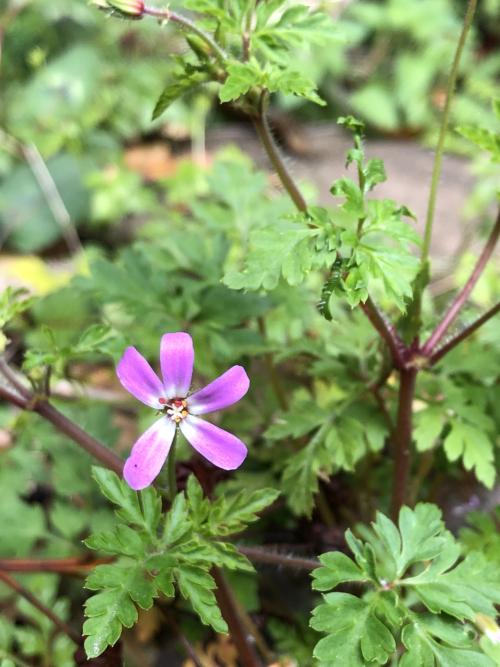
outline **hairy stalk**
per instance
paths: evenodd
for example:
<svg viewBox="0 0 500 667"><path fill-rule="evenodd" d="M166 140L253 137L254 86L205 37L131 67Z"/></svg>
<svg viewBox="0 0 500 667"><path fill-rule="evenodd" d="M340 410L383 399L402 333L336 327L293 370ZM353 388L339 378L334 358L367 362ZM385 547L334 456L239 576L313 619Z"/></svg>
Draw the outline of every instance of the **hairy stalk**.
<svg viewBox="0 0 500 667"><path fill-rule="evenodd" d="M408 487L411 465L412 427L412 409L416 383L417 369L413 368L405 368L400 371L400 380L397 421L392 438L394 453L394 468L392 492L391 513L393 520L397 520L401 508L407 500Z"/></svg>
<svg viewBox="0 0 500 667"><path fill-rule="evenodd" d="M382 315L372 300L369 297L366 302L360 305L363 311L389 348L395 368L401 368L404 364L403 354L405 346L395 331L393 326L387 323Z"/></svg>
<svg viewBox="0 0 500 667"><path fill-rule="evenodd" d="M500 312L500 302L499 302L475 321L463 329L460 333L455 336L444 345L436 350L431 356L429 362L432 366L464 340L470 336L486 322Z"/></svg>
<svg viewBox="0 0 500 667"><path fill-rule="evenodd" d="M438 186L441 173L442 160L446 135L448 127L451 104L456 84L460 62L467 36L472 23L477 3L477 0L469 0L461 34L458 42L446 88L446 98L442 116L435 156L430 189L426 218L424 237L421 256L421 264L422 268L427 264L429 255L435 211Z"/></svg>
<svg viewBox="0 0 500 667"><path fill-rule="evenodd" d="M280 179L283 186L289 195L298 210L303 212L307 211L307 204L291 175L285 163L275 142L268 122L267 115L268 94L264 91L260 97L257 116L252 117L256 131L269 159Z"/></svg>
<svg viewBox="0 0 500 667"><path fill-rule="evenodd" d="M483 272L492 254L500 236L500 211L499 209L495 224L485 245L469 278L462 289L456 297L449 309L434 331L424 345L422 351L425 356L431 356L435 347L439 342L458 315L470 294Z"/></svg>
<svg viewBox="0 0 500 667"><path fill-rule="evenodd" d="M0 570L0 580L15 592L23 597L43 614L52 621L57 628L66 635L79 646L81 645L81 636L76 632L53 612L52 610L45 605L28 590L24 587L16 580L9 575Z"/></svg>
<svg viewBox="0 0 500 667"><path fill-rule="evenodd" d="M237 605L232 592L222 572L217 568L213 568L211 571L217 586L215 593L222 614L228 625L232 638L237 649L240 661L243 667L263 667L254 648L250 642L246 631L239 614Z"/></svg>
<svg viewBox="0 0 500 667"><path fill-rule="evenodd" d="M224 62L228 59L228 55L220 45L207 33L188 18L168 9L161 9L145 6L143 12L146 15L166 21L171 21L177 24L186 30L195 34L203 40L210 48L219 61Z"/></svg>
<svg viewBox="0 0 500 667"><path fill-rule="evenodd" d="M315 559L297 557L292 555L284 554L264 548L255 547L239 546L238 549L241 553L248 557L252 562L272 565L285 568L299 570L312 570L320 566L320 562Z"/></svg>

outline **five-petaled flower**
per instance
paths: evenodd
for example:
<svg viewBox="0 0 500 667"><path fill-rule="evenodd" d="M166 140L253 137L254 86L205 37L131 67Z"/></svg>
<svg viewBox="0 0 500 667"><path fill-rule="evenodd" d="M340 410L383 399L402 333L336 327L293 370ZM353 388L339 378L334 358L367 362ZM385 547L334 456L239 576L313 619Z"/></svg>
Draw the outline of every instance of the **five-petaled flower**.
<svg viewBox="0 0 500 667"><path fill-rule="evenodd" d="M235 365L201 390L189 394L193 372L194 352L191 336L184 332L164 334L161 340L160 359L162 383L145 358L133 347L127 348L117 366L117 375L124 388L143 403L163 413L161 417L137 440L124 466L123 475L130 487L136 490L149 486L159 473L166 459L178 427L195 450L215 465L226 470L232 470L240 466L246 457L247 449L243 442L232 434L198 417L229 406L240 400L246 393L249 387L249 380L244 368Z"/></svg>

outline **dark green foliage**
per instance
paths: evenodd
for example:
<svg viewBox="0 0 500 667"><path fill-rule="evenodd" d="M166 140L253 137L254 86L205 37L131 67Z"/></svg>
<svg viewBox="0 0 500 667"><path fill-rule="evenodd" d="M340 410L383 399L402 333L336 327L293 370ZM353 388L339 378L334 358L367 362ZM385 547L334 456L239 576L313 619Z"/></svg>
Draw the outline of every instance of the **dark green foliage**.
<svg viewBox="0 0 500 667"><path fill-rule="evenodd" d="M116 514L119 521L111 530L94 534L85 541L89 548L118 557L112 564L97 566L86 580L86 588L98 592L89 598L85 605L87 619L82 630L86 636L85 646L88 658L100 655L108 645L114 645L121 635L122 627L130 628L137 620L137 607L149 609L158 595L174 596L176 586L183 597L187 599L202 621L218 632L227 632L227 626L220 613L213 591L216 585L210 572L214 562L229 569L252 571L251 563L231 544L220 539L233 533L240 532L250 523L257 520L257 513L273 502L279 492L268 489L222 497L213 502L204 498L200 485L192 475L189 479L186 492L177 496L170 510L162 520L161 497L152 486L139 493L132 490L112 472L94 467L94 476L103 494L117 507Z"/></svg>
<svg viewBox="0 0 500 667"><path fill-rule="evenodd" d="M370 664L385 665L395 654L397 642L401 640L406 650L399 663L407 666L420 665L445 667L461 664L493 667L493 661L480 650L471 627L466 622L475 622L478 614L493 616L500 597L500 582L497 569L488 563L480 552L472 552L460 561L460 547L443 525L440 512L435 505L419 504L414 511L405 506L401 509L398 526L379 512L364 542L347 530L346 539L355 560L341 553L327 553L319 558L323 566L313 572L313 589L327 591L347 581L363 584L368 588L362 598L346 593L326 593L323 602L313 612L311 623L313 628L328 635L317 644L314 653L321 666L334 665L341 655L345 663L353 666Z"/></svg>

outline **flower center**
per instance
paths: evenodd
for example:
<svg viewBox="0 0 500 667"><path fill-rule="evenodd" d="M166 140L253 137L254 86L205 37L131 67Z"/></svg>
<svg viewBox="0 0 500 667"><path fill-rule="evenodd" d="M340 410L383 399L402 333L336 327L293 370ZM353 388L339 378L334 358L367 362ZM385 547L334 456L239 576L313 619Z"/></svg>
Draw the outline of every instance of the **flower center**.
<svg viewBox="0 0 500 667"><path fill-rule="evenodd" d="M188 416L187 405L187 401L183 399L172 399L169 401L163 397L158 400L163 407L163 412L173 421L177 424L182 420Z"/></svg>

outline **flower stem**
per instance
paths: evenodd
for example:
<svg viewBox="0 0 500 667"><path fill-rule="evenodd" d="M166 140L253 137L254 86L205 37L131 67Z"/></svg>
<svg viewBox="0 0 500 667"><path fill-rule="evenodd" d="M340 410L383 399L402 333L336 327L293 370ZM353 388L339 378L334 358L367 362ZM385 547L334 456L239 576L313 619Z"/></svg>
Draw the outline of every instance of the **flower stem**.
<svg viewBox="0 0 500 667"><path fill-rule="evenodd" d="M421 264L422 268L427 264L429 255L435 211L438 185L440 179L443 153L445 140L448 127L451 104L456 84L461 57L468 33L471 26L477 4L477 0L469 0L461 34L458 42L446 88L446 98L441 121L433 168L426 218L425 228L421 256Z"/></svg>
<svg viewBox="0 0 500 667"><path fill-rule="evenodd" d="M500 211L499 209L495 224L471 274L464 286L455 299L447 312L427 341L424 345L422 350L424 355L431 356L436 345L444 335L449 327L458 315L467 299L483 272L492 254L500 236Z"/></svg>
<svg viewBox="0 0 500 667"><path fill-rule="evenodd" d="M168 490L169 498L172 503L175 499L177 492L176 469L176 463L175 459L178 429L176 428L173 440L168 457L167 461L168 473Z"/></svg>
<svg viewBox="0 0 500 667"><path fill-rule="evenodd" d="M284 187L298 210L303 212L307 211L307 204L289 171L283 159L272 135L267 118L267 109L268 95L266 91L263 91L260 97L257 115L253 117L255 129L271 163L276 171Z"/></svg>
<svg viewBox="0 0 500 667"><path fill-rule="evenodd" d="M408 486L411 464L412 418L412 408L416 382L417 368L403 368L400 372L400 379L397 420L393 436L394 458L394 466L391 511L392 520L397 520L401 508L407 500Z"/></svg>
<svg viewBox="0 0 500 667"><path fill-rule="evenodd" d="M168 9L161 9L145 6L143 12L146 15L158 18L159 20L171 21L177 24L201 38L211 49L220 62L225 62L229 56L219 44L207 33L198 26L191 20L184 16Z"/></svg>

